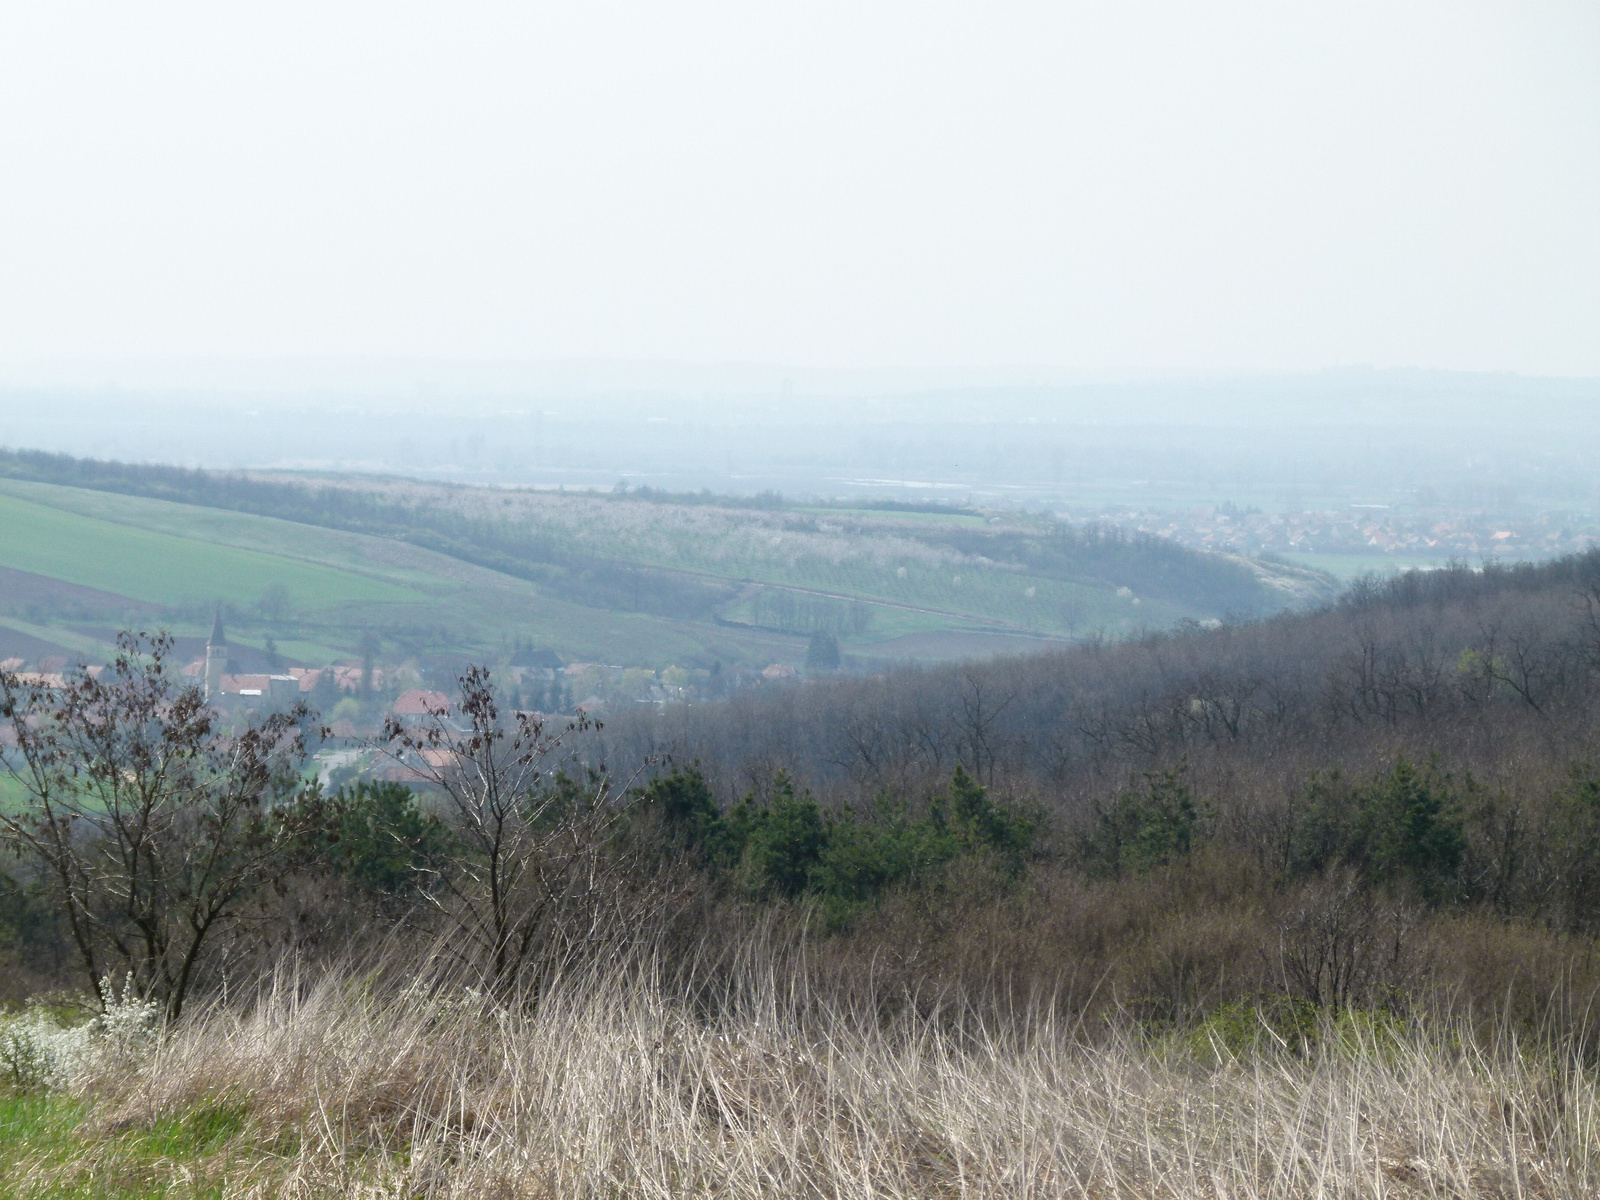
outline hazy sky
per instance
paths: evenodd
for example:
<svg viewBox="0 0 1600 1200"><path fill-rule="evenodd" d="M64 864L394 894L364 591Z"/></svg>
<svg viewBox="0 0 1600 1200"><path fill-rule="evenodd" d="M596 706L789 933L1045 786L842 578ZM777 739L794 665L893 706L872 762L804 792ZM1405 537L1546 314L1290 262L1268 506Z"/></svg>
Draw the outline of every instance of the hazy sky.
<svg viewBox="0 0 1600 1200"><path fill-rule="evenodd" d="M516 359L605 358L861 365L1047 364L1073 370L1295 368L1357 363L1600 375L1600 2L1288 3L763 3L215 3L0 3L0 361L367 356Z"/></svg>

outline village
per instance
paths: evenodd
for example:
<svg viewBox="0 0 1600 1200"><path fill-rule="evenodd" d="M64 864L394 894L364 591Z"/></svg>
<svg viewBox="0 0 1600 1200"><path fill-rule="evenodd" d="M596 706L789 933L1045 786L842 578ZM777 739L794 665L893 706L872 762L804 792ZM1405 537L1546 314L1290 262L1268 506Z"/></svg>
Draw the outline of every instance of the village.
<svg viewBox="0 0 1600 1200"><path fill-rule="evenodd" d="M1513 517L1454 512L1443 514L1382 504L1353 504L1342 510L1308 511L1270 511L1230 504L1179 511L1111 507L1093 518L1123 529L1165 537L1192 548L1255 556L1266 554L1354 555L1371 557L1376 570L1387 556L1477 562L1487 559L1539 559L1586 550L1600 543L1600 529L1593 520L1567 513L1545 513Z"/></svg>
<svg viewBox="0 0 1600 1200"><path fill-rule="evenodd" d="M442 765L415 754L391 755L380 749L386 724L413 731L436 726L447 738L462 731L455 706L455 681L450 670L414 662L383 663L368 655L317 666L275 664L266 669L249 669L276 655L245 643L230 643L220 609L200 653L189 656L178 671L183 684L201 689L204 699L226 725L238 725L302 705L320 722L311 764L322 787L330 791L359 779L427 785L429 768ZM738 690L797 681L802 674L793 664L775 663L762 668L654 668L587 662L563 662L554 652L525 645L514 650L492 670L498 696L509 719L521 715L554 731L582 718L596 719L605 711L721 699ZM23 684L64 685L77 669L99 679L108 668L79 656L47 654L31 658L16 656L0 659L0 668Z"/></svg>

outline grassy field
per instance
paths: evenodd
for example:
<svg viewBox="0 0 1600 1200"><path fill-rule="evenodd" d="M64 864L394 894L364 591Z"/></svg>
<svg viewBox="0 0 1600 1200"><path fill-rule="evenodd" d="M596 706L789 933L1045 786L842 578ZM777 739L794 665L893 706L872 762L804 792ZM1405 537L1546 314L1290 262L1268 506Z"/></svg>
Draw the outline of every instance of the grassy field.
<svg viewBox="0 0 1600 1200"><path fill-rule="evenodd" d="M8 1197L391 1196L697 1196L739 1198L832 1196L1206 1200L1217 1198L1574 1198L1600 1195L1600 1088L1591 1069L1563 1049L1480 1035L1463 1024L1352 1014L1329 1018L1292 1045L1249 1010L1184 1031L1150 1032L1125 1019L1091 1031L1037 1013L988 1017L951 1002L927 1015L914 1005L888 1017L768 975L743 978L718 1013L699 1012L661 989L642 968L563 976L534 1006L505 1010L461 989L385 988L337 975L189 1017L155 1051L110 1049L83 1063L61 1091L32 1090L0 1102L0 1185Z"/></svg>
<svg viewBox="0 0 1600 1200"><path fill-rule="evenodd" d="M27 793L20 783L8 773L0 771L0 810L16 809L21 807L27 798Z"/></svg>
<svg viewBox="0 0 1600 1200"><path fill-rule="evenodd" d="M270 554L193 536L180 536L136 523L137 516L119 521L90 516L8 495L0 495L0 565L163 605L203 604L218 599L252 604L273 584L284 586L297 603L316 610L350 604L401 604L421 599L415 592L383 580L280 554Z"/></svg>
<svg viewBox="0 0 1600 1200"><path fill-rule="evenodd" d="M245 514L49 485L0 481L0 565L117 595L174 607L169 626L183 633L204 633L211 605L222 601L243 610L248 623L233 635L240 644L261 646L268 630L255 611L269 587L284 588L293 614L274 633L282 653L313 661L352 654L364 629L379 629L401 644L460 651L491 649L518 638L559 645L568 655L668 662L698 654L705 639L685 624L569 604L515 578L405 544ZM6 624L88 654L108 643L32 610L28 620L7 616ZM726 639L759 658L772 638L743 638Z"/></svg>
<svg viewBox="0 0 1600 1200"><path fill-rule="evenodd" d="M1447 565L1449 558L1440 557L1341 554L1283 555L1285 560L1327 573L1341 580L1357 579L1370 574L1386 576L1414 569L1428 570L1441 568Z"/></svg>
<svg viewBox="0 0 1600 1200"><path fill-rule="evenodd" d="M0 629L12 630L42 640L52 642L66 650L88 656L94 660L104 660L114 653L114 639L56 624L52 625L19 619L15 617L0 617Z"/></svg>

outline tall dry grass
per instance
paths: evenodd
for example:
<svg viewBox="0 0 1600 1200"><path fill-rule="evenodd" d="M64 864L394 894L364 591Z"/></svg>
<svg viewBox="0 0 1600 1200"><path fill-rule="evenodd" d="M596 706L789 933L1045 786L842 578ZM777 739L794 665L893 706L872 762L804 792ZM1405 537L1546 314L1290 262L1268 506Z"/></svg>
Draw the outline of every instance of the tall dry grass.
<svg viewBox="0 0 1600 1200"><path fill-rule="evenodd" d="M343 971L307 984L287 974L249 1005L220 1003L184 1022L146 1062L109 1067L84 1083L102 1137L205 1109L242 1113L225 1191L241 1194L389 1196L1044 1197L1575 1197L1600 1195L1600 1080L1572 1051L1471 1034L1465 1022L1342 1021L1301 1046L1278 1041L1264 1026L1249 1048L1233 1051L1201 1034L1153 1036L1126 1022L1088 1028L1058 1021L1041 1005L1029 1016L991 1017L954 1003L908 1004L890 1015L805 983L805 973L750 954L715 987L666 986L648 963L588 970L547 981L535 1003L501 1007L457 985L391 985L378 974Z"/></svg>

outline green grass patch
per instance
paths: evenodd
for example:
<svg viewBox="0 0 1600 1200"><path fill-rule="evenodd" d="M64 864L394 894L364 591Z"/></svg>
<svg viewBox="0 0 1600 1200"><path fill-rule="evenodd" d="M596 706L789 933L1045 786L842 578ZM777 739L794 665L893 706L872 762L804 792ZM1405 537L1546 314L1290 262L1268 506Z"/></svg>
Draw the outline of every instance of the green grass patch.
<svg viewBox="0 0 1600 1200"><path fill-rule="evenodd" d="M237 1136L244 1129L246 1110L241 1105L205 1105L163 1120L143 1129L131 1130L119 1136L131 1156L147 1159L189 1159L212 1152L222 1143Z"/></svg>
<svg viewBox="0 0 1600 1200"><path fill-rule="evenodd" d="M67 487L0 479L0 494L96 520L175 537L333 568L342 573L362 575L393 584L435 588L445 580L431 563L414 561L404 548L390 541L276 518L175 502Z"/></svg>
<svg viewBox="0 0 1600 1200"><path fill-rule="evenodd" d="M219 599L250 605L272 585L284 585L297 607L320 608L357 603L405 604L422 598L410 588L311 563L163 533L70 512L6 495L0 495L0 565L158 604L173 605Z"/></svg>
<svg viewBox="0 0 1600 1200"><path fill-rule="evenodd" d="M154 1123L106 1133L87 1128L88 1108L77 1101L44 1094L0 1097L0 1196L78 1200L145 1200L152 1197L221 1198L244 1176L258 1177L267 1156L245 1142L245 1109L235 1105L204 1105Z"/></svg>
<svg viewBox="0 0 1600 1200"><path fill-rule="evenodd" d="M23 808L28 800L28 793L17 779L7 772L0 772L0 811L14 812Z"/></svg>
<svg viewBox="0 0 1600 1200"><path fill-rule="evenodd" d="M53 1193L29 1187L34 1180L41 1184L64 1168L85 1146L78 1132L87 1114L82 1104L56 1096L0 1095L0 1195L12 1196L44 1195ZM118 1196L141 1197L151 1193L83 1190L55 1190L53 1194L65 1197Z"/></svg>
<svg viewBox="0 0 1600 1200"><path fill-rule="evenodd" d="M61 625L43 625L11 617L0 616L0 626L51 642L65 650L79 652L95 659L109 659L116 651L112 643Z"/></svg>

